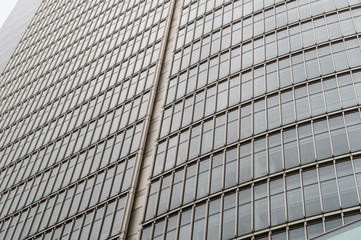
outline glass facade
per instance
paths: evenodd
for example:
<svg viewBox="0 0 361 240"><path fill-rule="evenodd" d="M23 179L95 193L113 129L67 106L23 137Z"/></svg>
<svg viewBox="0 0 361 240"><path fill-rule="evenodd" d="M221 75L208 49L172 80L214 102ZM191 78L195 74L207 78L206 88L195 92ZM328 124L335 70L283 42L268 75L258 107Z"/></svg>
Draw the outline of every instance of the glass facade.
<svg viewBox="0 0 361 240"><path fill-rule="evenodd" d="M258 239L308 239L361 217L361 0L106 0L88 1L57 0L42 2L0 77L0 239Z"/></svg>
<svg viewBox="0 0 361 240"><path fill-rule="evenodd" d="M151 113L151 103L155 93L156 76L160 63L160 50L165 38L165 28L169 13L170 1L158 0L117 1L113 0L95 1L43 1L9 62L1 75L0 86L0 160L0 239L118 239L125 235L132 207L138 172L142 157L141 151L147 126L147 120Z"/></svg>
<svg viewBox="0 0 361 240"><path fill-rule="evenodd" d="M361 223L358 219L358 221L350 223L346 225L325 233L317 237L311 239L314 240L327 240L325 239L332 240L338 240L342 239L349 240L357 240L359 237L361 233Z"/></svg>
<svg viewBox="0 0 361 240"><path fill-rule="evenodd" d="M184 0L181 7L173 53L172 67L168 75L167 95L163 103L162 123L158 138L142 231L142 239L307 239L361 217L360 211L361 187L361 121L359 104L361 104L361 51L360 47L361 19L361 2L357 0L342 1L330 0L303 0L299 1L269 0L228 0L200 1Z"/></svg>

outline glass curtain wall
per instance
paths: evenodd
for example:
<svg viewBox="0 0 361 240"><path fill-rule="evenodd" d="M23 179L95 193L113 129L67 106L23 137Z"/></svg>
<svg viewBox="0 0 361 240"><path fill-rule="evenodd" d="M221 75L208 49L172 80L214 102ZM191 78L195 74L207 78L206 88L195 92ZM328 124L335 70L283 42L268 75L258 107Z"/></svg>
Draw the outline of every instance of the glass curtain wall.
<svg viewBox="0 0 361 240"><path fill-rule="evenodd" d="M184 0L176 38L172 69L170 73L166 99L163 106L162 126L159 134L143 227L142 239L280 239L307 239L361 217L360 211L361 187L361 121L359 104L361 104L361 51L360 47L361 19L361 2L357 0L342 1L330 0L302 0L298 1L272 0Z"/></svg>
<svg viewBox="0 0 361 240"><path fill-rule="evenodd" d="M143 146L147 120L152 112L150 106L154 93L155 75L159 64L160 52L169 10L169 0L146 0L119 1L113 0L83 1L58 0L54 1L43 1L1 77L0 88L0 239L116 239L126 231L134 197L130 192L134 189L141 159L139 151Z"/></svg>

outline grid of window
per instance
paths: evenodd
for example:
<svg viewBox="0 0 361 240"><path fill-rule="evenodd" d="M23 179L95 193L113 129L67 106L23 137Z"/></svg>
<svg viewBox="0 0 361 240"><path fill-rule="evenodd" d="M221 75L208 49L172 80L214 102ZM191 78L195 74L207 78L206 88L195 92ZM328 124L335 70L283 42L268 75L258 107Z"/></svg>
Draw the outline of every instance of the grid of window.
<svg viewBox="0 0 361 240"><path fill-rule="evenodd" d="M280 126L281 121L283 125L312 116L315 116L326 112L330 112L356 105L360 100L359 86L360 76L359 71L350 72L345 70L349 68L349 64L342 62L345 67L340 75L333 75L334 70L325 77L318 77L311 81L294 84L290 81L295 66L288 66L281 71L277 71L277 62L271 63L270 65L262 66L246 72L241 75L234 75L229 78L224 79L195 92L167 107L164 111L162 129L160 135L162 139L166 134L171 134L185 127L202 119L206 119L218 112L224 111L227 108L233 108L241 102L245 112L242 117L247 113L251 114L253 108L254 113L262 110L263 112L268 111L268 116L272 118L268 120L268 127L265 122L265 118L261 118L259 123L255 124L254 134L259 133L265 130ZM298 69L302 70L294 74L296 76L305 75L306 63L311 69L311 66L318 70L319 63L322 64L322 59L316 57L310 66L306 60L302 61ZM275 91L278 87L278 80L283 78L288 81L282 89ZM275 70L265 76L265 68ZM352 56L351 51L343 52L346 61L347 55ZM329 54L327 62L332 64L332 54ZM356 47L355 56L361 54L359 47ZM353 58L359 63L355 66L359 67L361 63L360 58ZM242 134L242 138L250 136L252 132ZM265 86L271 89L265 96ZM270 113L282 112L282 118L276 114ZM279 60L288 62L290 58ZM351 40L351 42L358 43L358 41ZM257 95L252 97L252 92ZM274 87L271 86L273 80Z"/></svg>
<svg viewBox="0 0 361 240"><path fill-rule="evenodd" d="M224 194L186 205L181 211L172 211L163 218L159 218L146 227L143 231L143 239L161 239L165 238L194 239L229 239L238 236L245 236L240 239L251 239L252 234L247 233L264 229L272 225L278 225L269 233L272 239L293 239L307 239L361 217L359 206L360 192L360 157L356 155L351 158L342 158L321 163L295 170L266 179L262 179L251 185L229 189ZM151 196L157 198L157 191L163 191L158 195L159 201L166 199L156 210L160 213L164 213L164 205L168 206L167 199L171 192L177 192L178 200L180 194L176 184L187 185L181 181L192 181L187 169L183 169L188 173L178 171L157 181L156 187L151 187ZM358 210L345 210L341 213L321 214L334 210L351 206L357 206ZM255 234L253 239L268 239L268 234ZM201 162L193 166L208 174ZM298 219L305 219L304 223L299 223ZM172 186L171 179L178 182ZM310 216L322 214L316 218ZM217 179L213 183L218 184ZM174 204L171 199L169 203Z"/></svg>
<svg viewBox="0 0 361 240"><path fill-rule="evenodd" d="M275 77L267 75L278 75L280 79L267 79L266 85L268 89L262 89L265 86L261 83L253 85L260 88L255 90L254 95L248 90L254 97L276 89L305 80L305 75L310 79L320 75L321 70L322 75L348 68L344 58L338 56L344 54L345 49L349 48L353 52L357 51L351 46L359 46L359 42L352 44L353 38L347 36L353 35L360 32L361 28L353 27L352 16L356 19L361 19L361 8L356 8L338 13L345 17L339 21L336 13L323 17L287 27L249 41L245 41L239 46L241 22L224 27L222 31L217 31L186 47L181 51L175 53L174 57L173 72L181 72L170 79L169 94L168 93L167 104L207 85L211 84L217 80L239 72L245 72L252 66L259 71L258 75L262 75L262 66L267 68L265 72L268 78ZM357 55L350 54L349 64L353 67L359 65ZM318 57L320 61L320 70L316 66L311 67ZM312 21L316 25L317 20L322 27L312 28ZM346 36L346 46L339 39ZM325 19L333 22L326 25ZM360 23L355 22L355 26L361 26ZM335 59L334 68L331 59ZM197 77L199 81L191 81ZM183 71L190 66L189 71ZM307 24L310 29L305 30ZM325 41L332 42L325 45ZM306 72L301 68L306 67ZM289 72L291 67L293 73ZM303 47L306 50L300 51ZM275 56L279 59L274 60Z"/></svg>
<svg viewBox="0 0 361 240"><path fill-rule="evenodd" d="M85 1L58 0L42 3L7 66L1 74L0 89L1 100L0 113L0 239L46 239L67 238L86 239L90 237L100 239L117 238L126 232L133 201L136 181L142 156L138 149L143 148L147 122L151 114L151 105L154 98L162 46L165 39L165 30L170 8L170 0L157 0L117 1L113 0Z"/></svg>
<svg viewBox="0 0 361 240"><path fill-rule="evenodd" d="M152 193L149 197L146 218L148 220L163 213L210 195L218 194L222 191L240 184L248 184L257 179L261 179L268 174L281 174L282 170L293 169L299 166L331 158L335 156L340 156L361 150L360 138L361 128L361 120L359 111L348 111L341 114L334 114L327 117L317 118L311 121L269 133L237 144L233 144L225 149L216 151L186 165L182 165L167 173L160 178L156 177L150 187ZM204 142L209 143L213 138L216 143L216 137L211 136L218 133L216 127L210 134L204 133L202 137L202 148ZM171 161L176 153L176 145L167 151L157 157L165 157ZM172 163L165 162L165 167L169 169ZM160 179L163 186L158 189ZM226 131L220 131L223 137ZM193 144L200 146L199 142ZM209 153L210 146L206 149ZM197 140L201 140L200 134Z"/></svg>
<svg viewBox="0 0 361 240"><path fill-rule="evenodd" d="M167 89L167 96L164 102L161 125L149 188L147 206L144 218L142 239L178 238L183 239L228 239L236 237L243 239L305 239L349 221L351 212L360 210L358 206L360 201L356 163L359 159L361 126L360 110L361 52L360 48L361 6L360 1L277 1L271 0L215 1L198 1L184 0L182 8ZM342 170L348 163L348 170Z"/></svg>

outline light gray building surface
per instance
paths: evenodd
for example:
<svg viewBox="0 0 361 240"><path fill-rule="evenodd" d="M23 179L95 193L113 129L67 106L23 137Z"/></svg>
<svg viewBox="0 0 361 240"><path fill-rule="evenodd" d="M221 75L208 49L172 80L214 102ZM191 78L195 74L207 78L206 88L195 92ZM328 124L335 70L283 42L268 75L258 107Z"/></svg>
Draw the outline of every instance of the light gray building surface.
<svg viewBox="0 0 361 240"><path fill-rule="evenodd" d="M60 0L43 0L21 38L15 39L18 44L0 75L0 239L193 239L302 240L311 238L360 218L361 188L361 0L355 0Z"/></svg>

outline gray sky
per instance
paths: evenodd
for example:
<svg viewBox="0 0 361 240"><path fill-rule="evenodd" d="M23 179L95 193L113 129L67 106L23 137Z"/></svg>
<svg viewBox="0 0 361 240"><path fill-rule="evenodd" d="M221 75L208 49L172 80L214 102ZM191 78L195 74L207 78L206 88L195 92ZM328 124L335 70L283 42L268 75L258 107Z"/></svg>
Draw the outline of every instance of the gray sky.
<svg viewBox="0 0 361 240"><path fill-rule="evenodd" d="M16 4L18 0L0 0L0 28L1 28L3 24L9 15Z"/></svg>

